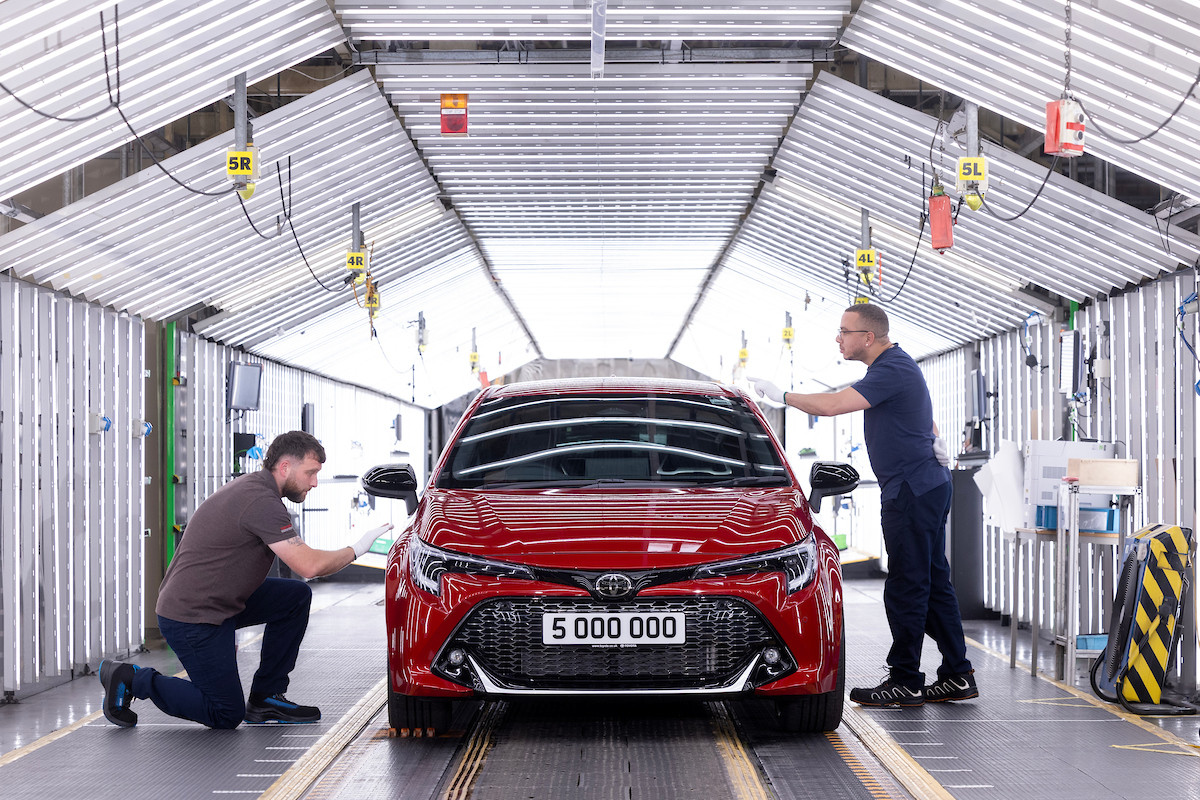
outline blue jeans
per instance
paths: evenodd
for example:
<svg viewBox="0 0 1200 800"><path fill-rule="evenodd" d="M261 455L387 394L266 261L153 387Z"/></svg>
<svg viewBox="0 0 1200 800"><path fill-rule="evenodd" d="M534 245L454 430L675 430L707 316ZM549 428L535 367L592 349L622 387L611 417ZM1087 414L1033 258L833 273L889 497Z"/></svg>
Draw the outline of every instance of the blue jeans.
<svg viewBox="0 0 1200 800"><path fill-rule="evenodd" d="M919 496L914 496L909 486L904 483L897 497L882 503L882 530L888 557L888 572L884 586L884 605L893 641L887 660L893 682L918 690L924 685L924 674L920 668L923 637L927 633L938 646L943 659L938 671L938 678L969 672L973 667L967 657L960 612L945 552L945 528L952 496L952 485L948 482Z"/></svg>
<svg viewBox="0 0 1200 800"><path fill-rule="evenodd" d="M166 676L150 668L137 669L133 682L133 697L151 699L158 708L169 715L198 722L211 728L234 729L244 720L246 705L236 659L235 630L265 622L259 666L252 680L251 693L266 695L283 693L287 688L307 626L312 593L308 585L300 580L268 578L250 596L243 611L219 625L182 622L159 616L158 621L163 636L187 672L188 679Z"/></svg>

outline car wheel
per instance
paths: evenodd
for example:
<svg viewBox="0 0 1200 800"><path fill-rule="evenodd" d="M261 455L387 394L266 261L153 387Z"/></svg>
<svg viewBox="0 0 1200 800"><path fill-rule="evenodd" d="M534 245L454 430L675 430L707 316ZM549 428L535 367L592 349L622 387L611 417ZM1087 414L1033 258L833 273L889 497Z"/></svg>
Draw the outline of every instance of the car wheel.
<svg viewBox="0 0 1200 800"><path fill-rule="evenodd" d="M453 714L453 701L445 698L426 698L409 696L396 692L389 687L388 701L389 722L391 727L398 732L406 729L412 731L427 731L431 729L436 732L443 732L449 730Z"/></svg>
<svg viewBox="0 0 1200 800"><path fill-rule="evenodd" d="M780 727L785 731L811 733L837 730L841 722L844 704L846 651L845 642L845 633L843 628L838 666L838 674L835 690L827 693L780 698L775 701L776 711Z"/></svg>

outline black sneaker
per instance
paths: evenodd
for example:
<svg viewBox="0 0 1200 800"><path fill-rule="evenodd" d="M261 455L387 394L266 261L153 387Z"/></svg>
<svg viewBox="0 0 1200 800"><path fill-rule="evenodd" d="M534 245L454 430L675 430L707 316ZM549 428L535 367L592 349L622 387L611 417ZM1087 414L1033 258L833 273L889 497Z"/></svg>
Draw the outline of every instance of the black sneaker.
<svg viewBox="0 0 1200 800"><path fill-rule="evenodd" d="M294 724L315 723L321 719L321 713L317 707L299 705L290 701L282 694L259 698L251 697L248 702L245 717L245 723L252 724L288 723Z"/></svg>
<svg viewBox="0 0 1200 800"><path fill-rule="evenodd" d="M974 669L964 674L947 676L923 688L926 701L933 702L959 701L978 697L979 693L974 677Z"/></svg>
<svg viewBox="0 0 1200 800"><path fill-rule="evenodd" d="M918 707L924 704L925 698L920 690L914 690L895 683L889 678L878 686L871 688L855 688L851 690L850 697L852 701L865 706L882 706Z"/></svg>
<svg viewBox="0 0 1200 800"><path fill-rule="evenodd" d="M137 668L132 664L111 660L103 660L100 665L99 678L104 690L102 706L105 717L114 724L123 727L132 727L136 725L138 716L129 708L133 698L132 689L133 677Z"/></svg>

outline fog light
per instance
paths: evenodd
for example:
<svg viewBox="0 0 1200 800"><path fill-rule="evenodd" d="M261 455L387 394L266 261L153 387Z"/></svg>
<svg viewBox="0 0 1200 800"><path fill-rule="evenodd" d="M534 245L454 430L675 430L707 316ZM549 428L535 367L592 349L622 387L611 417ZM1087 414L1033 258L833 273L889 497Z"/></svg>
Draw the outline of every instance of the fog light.
<svg viewBox="0 0 1200 800"><path fill-rule="evenodd" d="M466 655L464 650L455 648L448 653L448 662L455 667L461 666L466 661Z"/></svg>
<svg viewBox="0 0 1200 800"><path fill-rule="evenodd" d="M779 663L781 659L781 654L779 650L773 647L767 647L762 652L762 658L765 663L769 665L774 665Z"/></svg>

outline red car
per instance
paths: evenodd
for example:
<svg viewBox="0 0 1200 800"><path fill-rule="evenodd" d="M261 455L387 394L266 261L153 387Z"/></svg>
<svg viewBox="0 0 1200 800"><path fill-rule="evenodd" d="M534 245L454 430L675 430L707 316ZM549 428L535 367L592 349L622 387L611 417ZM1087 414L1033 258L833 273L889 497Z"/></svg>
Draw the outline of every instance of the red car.
<svg viewBox="0 0 1200 800"><path fill-rule="evenodd" d="M592 379L489 386L468 407L419 500L413 470L405 464L375 467L362 478L365 490L378 496L406 499L415 517L390 550L385 581L390 723L397 729L446 728L453 700L477 697L580 695L764 695L774 699L784 729L810 731L834 730L841 721L844 685L842 590L838 549L812 518L821 496L848 493L859 478L848 465L825 462L813 466L807 501L765 419L752 399L739 389L710 382Z"/></svg>

